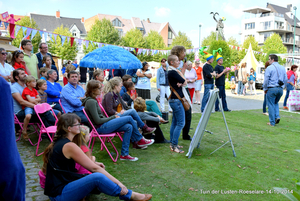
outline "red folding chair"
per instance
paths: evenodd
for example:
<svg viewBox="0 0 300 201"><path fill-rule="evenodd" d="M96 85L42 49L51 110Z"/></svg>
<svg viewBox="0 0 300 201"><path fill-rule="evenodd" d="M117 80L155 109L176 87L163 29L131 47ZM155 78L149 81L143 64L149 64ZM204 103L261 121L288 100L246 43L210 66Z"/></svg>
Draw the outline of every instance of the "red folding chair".
<svg viewBox="0 0 300 201"><path fill-rule="evenodd" d="M108 117L109 117L106 112L101 103L99 101L98 103L102 111L108 119ZM117 136L119 137L122 142L123 140L121 134L118 132L116 132Z"/></svg>
<svg viewBox="0 0 300 201"><path fill-rule="evenodd" d="M39 146L41 139L42 134L45 133L47 134L51 142L53 141L52 139L57 130L57 126L56 125L58 121L58 119L55 114L51 106L47 103L42 103L44 104L39 104L34 106L34 109L41 123L40 131L39 136L39 138L36 151L36 156L39 156L44 153L43 152L39 154L38 153ZM43 122L39 114L46 113L44 112L50 111L50 109L52 113L56 120L55 123L55 125L53 126L46 127ZM52 136L49 134L52 133Z"/></svg>
<svg viewBox="0 0 300 201"><path fill-rule="evenodd" d="M100 138L99 139L101 143L101 151L103 150L103 146L104 147L110 156L113 162L116 162L118 158L119 154L117 150L112 141L112 140L116 135L116 133L112 133L106 134L98 133L91 121L86 112L84 108L83 111L89 122L92 128L91 133L90 131L90 136L89 147L90 147L92 139L93 139L93 143L91 149L92 152L95 141L96 138ZM107 137L107 141L110 142L110 143L115 151L116 151L116 158L113 158L113 157L105 144L106 139Z"/></svg>
<svg viewBox="0 0 300 201"><path fill-rule="evenodd" d="M19 120L15 114L14 115L14 124L18 124L20 126L20 130L19 137L16 141L19 141L21 138L23 128L23 124L25 123L19 121ZM38 135L38 128L40 127L38 123L29 123L28 126L32 126L34 129L36 131L28 134L30 135L34 133L37 133ZM30 139L28 139L28 140L32 146L34 146L38 143L35 144L34 145Z"/></svg>
<svg viewBox="0 0 300 201"><path fill-rule="evenodd" d="M66 113L61 103L61 100L59 98L59 103L64 113Z"/></svg>

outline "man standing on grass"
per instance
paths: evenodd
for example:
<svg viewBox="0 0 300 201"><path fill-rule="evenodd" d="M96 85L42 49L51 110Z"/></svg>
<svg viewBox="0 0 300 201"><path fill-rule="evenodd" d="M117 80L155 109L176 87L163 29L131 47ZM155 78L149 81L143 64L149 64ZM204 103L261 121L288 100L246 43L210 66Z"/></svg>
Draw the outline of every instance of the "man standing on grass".
<svg viewBox="0 0 300 201"><path fill-rule="evenodd" d="M215 69L216 74L217 74L215 78L215 82L216 86L219 90L219 97L221 98L222 102L222 106L224 111L230 112L231 110L228 109L226 100L225 85L225 74L229 71L223 67L225 66L222 66L223 62L223 58L220 54L216 53L218 54L216 60L218 64L216 65L214 71ZM215 105L215 111L218 112L219 110L219 102L217 98Z"/></svg>
<svg viewBox="0 0 300 201"><path fill-rule="evenodd" d="M283 93L283 89L285 86L287 82L287 75L284 67L279 64L277 55L269 55L269 60L270 66L266 69L265 74L264 80L263 89L266 95L267 102L269 111L269 120L268 125L273 126L281 121L280 120L279 111L279 107L278 103Z"/></svg>
<svg viewBox="0 0 300 201"><path fill-rule="evenodd" d="M38 65L38 60L36 55L32 53L31 52L33 48L33 46L31 42L31 40L25 39L21 41L21 46L24 51L24 60L26 64L27 68L29 68L30 71L33 76L37 79L38 79L40 75Z"/></svg>

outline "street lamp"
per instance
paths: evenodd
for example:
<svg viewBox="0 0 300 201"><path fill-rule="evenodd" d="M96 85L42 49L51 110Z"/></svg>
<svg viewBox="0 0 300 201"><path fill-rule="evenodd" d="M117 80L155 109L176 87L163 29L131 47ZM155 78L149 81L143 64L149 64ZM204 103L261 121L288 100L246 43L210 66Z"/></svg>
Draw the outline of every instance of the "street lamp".
<svg viewBox="0 0 300 201"><path fill-rule="evenodd" d="M296 27L296 12L297 8L295 5L293 8L295 12L294 17L294 33L293 48L293 61L292 62L294 66L294 59L295 45L295 41L296 37L295 39Z"/></svg>
<svg viewBox="0 0 300 201"><path fill-rule="evenodd" d="M201 46L201 28L202 24L200 22L199 27L199 49Z"/></svg>

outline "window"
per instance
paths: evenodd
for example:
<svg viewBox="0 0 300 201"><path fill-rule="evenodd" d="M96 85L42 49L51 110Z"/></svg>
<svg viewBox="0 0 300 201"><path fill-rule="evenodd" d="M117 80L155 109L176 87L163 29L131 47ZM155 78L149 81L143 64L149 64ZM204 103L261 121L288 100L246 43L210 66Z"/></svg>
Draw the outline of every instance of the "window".
<svg viewBox="0 0 300 201"><path fill-rule="evenodd" d="M245 30L255 29L255 23L254 22L252 23L246 23L245 26Z"/></svg>
<svg viewBox="0 0 300 201"><path fill-rule="evenodd" d="M116 19L112 21L112 25L118 27L122 27L122 24L120 20L116 18Z"/></svg>
<svg viewBox="0 0 300 201"><path fill-rule="evenodd" d="M136 28L141 31L142 35L144 35L144 29L139 27Z"/></svg>
<svg viewBox="0 0 300 201"><path fill-rule="evenodd" d="M169 27L168 29L168 39L173 39L173 33L171 29Z"/></svg>
<svg viewBox="0 0 300 201"><path fill-rule="evenodd" d="M73 30L72 32L72 36L75 37L77 36L77 34L76 30Z"/></svg>
<svg viewBox="0 0 300 201"><path fill-rule="evenodd" d="M270 35L271 37L272 32L268 32L264 33L264 42Z"/></svg>
<svg viewBox="0 0 300 201"><path fill-rule="evenodd" d="M122 37L123 35L123 30L122 29L118 29L119 33L119 36Z"/></svg>
<svg viewBox="0 0 300 201"><path fill-rule="evenodd" d="M271 29L271 21L267 21L265 22L261 22L261 27L263 30L267 30Z"/></svg>

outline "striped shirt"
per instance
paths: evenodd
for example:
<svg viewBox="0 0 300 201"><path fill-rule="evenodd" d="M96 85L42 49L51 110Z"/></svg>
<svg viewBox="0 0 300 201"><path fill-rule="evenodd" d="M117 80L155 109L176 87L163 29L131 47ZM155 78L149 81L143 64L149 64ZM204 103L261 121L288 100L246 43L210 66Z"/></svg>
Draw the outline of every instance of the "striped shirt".
<svg viewBox="0 0 300 201"><path fill-rule="evenodd" d="M41 103L47 103L47 93L45 92L41 93L39 90L38 93L41 99Z"/></svg>

